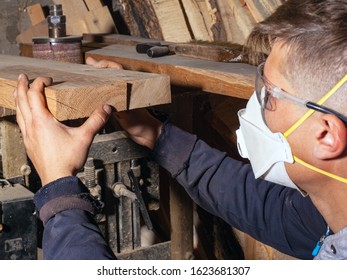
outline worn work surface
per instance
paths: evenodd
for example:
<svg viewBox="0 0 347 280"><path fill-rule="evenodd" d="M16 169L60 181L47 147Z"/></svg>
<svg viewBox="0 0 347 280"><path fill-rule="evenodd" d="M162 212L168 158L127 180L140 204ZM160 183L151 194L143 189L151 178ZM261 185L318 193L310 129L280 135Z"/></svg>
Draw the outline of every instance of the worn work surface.
<svg viewBox="0 0 347 280"><path fill-rule="evenodd" d="M151 58L144 54L136 53L135 46L111 45L100 49L91 51L86 53L86 57L90 56L99 59L108 59L122 64L125 69L138 71L142 71L169 75L173 85L203 90L203 91L241 98L248 99L254 90L254 83L256 70L255 66L239 63L231 63L215 62L201 59L185 57L178 55L170 55L163 57Z"/></svg>
<svg viewBox="0 0 347 280"><path fill-rule="evenodd" d="M131 71L110 69L97 69L91 66L28 58L2 55L0 58L0 107L11 109L15 109L13 93L17 85L17 78L20 73L24 73L28 75L29 79L33 79L39 76L48 76L53 78L53 85L45 89L45 93L48 107L52 114L59 120L63 120L83 118L89 116L94 110L98 106L102 104L109 104L115 107L119 111L152 106L171 102L170 83L168 76ZM3 114L7 110L2 110Z"/></svg>

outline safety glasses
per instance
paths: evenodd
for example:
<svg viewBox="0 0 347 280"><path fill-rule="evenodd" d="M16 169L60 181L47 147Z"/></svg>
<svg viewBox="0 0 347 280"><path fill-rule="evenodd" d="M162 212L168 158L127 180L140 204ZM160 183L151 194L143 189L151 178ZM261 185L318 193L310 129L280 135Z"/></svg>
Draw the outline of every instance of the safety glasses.
<svg viewBox="0 0 347 280"><path fill-rule="evenodd" d="M257 68L256 82L255 86L257 98L262 108L272 111L276 109L276 102L273 98L285 100L310 109L326 114L331 114L337 117L345 123L347 123L347 117L331 109L313 102L301 99L301 98L294 96L284 91L280 88L274 85L265 77L264 72L264 68L265 62L262 62ZM347 74L332 90L326 95L330 94L327 98L337 90L347 79ZM318 103L323 103L325 100L321 102Z"/></svg>

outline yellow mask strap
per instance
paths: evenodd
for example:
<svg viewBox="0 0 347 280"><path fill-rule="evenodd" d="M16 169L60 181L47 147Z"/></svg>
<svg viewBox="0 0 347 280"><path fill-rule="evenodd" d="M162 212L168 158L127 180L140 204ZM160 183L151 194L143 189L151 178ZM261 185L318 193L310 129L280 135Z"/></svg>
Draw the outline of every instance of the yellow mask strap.
<svg viewBox="0 0 347 280"><path fill-rule="evenodd" d="M311 109L304 115L287 130L284 134L285 138L286 138L295 130L307 119L316 111L312 109ZM347 73L332 89L317 102L318 105L321 105L337 91L347 80Z"/></svg>
<svg viewBox="0 0 347 280"><path fill-rule="evenodd" d="M293 156L295 162L297 162L302 165L314 171L334 179L344 183L347 183L347 178L344 178L325 171L310 164L309 164L295 156ZM344 84L347 80L347 73L330 91L317 102L318 105L321 105ZM309 117L315 112L311 109L302 117L291 127L284 133L285 138L286 138L296 129Z"/></svg>
<svg viewBox="0 0 347 280"><path fill-rule="evenodd" d="M344 178L333 174L325 171L310 164L309 164L295 156L293 156L295 162L297 162L302 165L312 170L329 177L344 183L347 183L347 178Z"/></svg>

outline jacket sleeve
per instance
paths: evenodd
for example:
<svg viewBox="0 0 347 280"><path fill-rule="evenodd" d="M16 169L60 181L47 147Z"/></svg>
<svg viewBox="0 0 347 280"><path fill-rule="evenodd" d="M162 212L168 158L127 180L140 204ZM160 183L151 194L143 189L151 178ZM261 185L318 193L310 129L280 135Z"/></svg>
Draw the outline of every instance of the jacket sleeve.
<svg viewBox="0 0 347 280"><path fill-rule="evenodd" d="M167 122L164 126L160 137L153 152L153 158L164 168L170 172L185 189L195 203L211 213L220 217L234 227L252 236L256 239L286 254L303 259L312 259L311 253L320 237L326 230L326 223L309 198L304 198L298 191L255 178L250 165L244 164L229 157L224 153L210 147L195 136L183 131Z"/></svg>
<svg viewBox="0 0 347 280"><path fill-rule="evenodd" d="M77 177L72 176L59 179L43 187L35 194L34 199L36 207L36 214L44 223L43 241L42 239L43 255L44 259L73 259L82 260L91 259L95 260L100 259L116 259L115 255L107 244L101 233L94 216L100 209L103 205L98 201L93 199L89 194L88 190Z"/></svg>

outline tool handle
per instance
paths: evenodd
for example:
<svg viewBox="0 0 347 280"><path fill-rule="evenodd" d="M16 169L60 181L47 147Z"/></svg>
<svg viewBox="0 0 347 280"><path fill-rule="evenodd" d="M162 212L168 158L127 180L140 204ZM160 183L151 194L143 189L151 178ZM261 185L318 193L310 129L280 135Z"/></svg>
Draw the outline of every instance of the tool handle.
<svg viewBox="0 0 347 280"><path fill-rule="evenodd" d="M147 53L147 51L151 48L155 46L161 46L161 43L159 42L153 42L149 43L140 43L136 45L136 49L137 53Z"/></svg>
<svg viewBox="0 0 347 280"><path fill-rule="evenodd" d="M170 51L169 47L165 46L155 46L149 49L148 48L147 55L150 57L159 57L167 55L171 52Z"/></svg>

